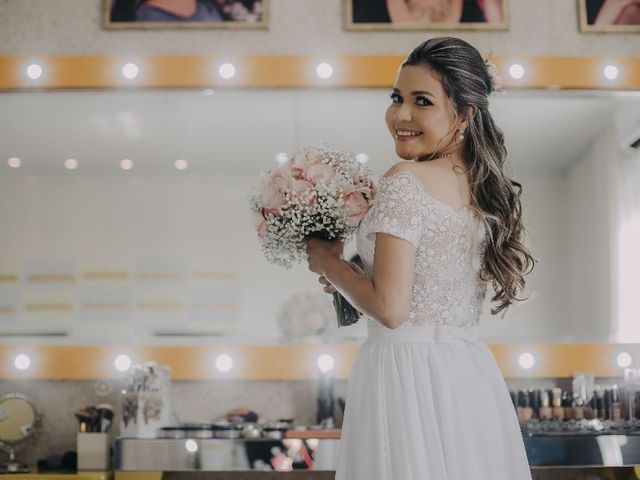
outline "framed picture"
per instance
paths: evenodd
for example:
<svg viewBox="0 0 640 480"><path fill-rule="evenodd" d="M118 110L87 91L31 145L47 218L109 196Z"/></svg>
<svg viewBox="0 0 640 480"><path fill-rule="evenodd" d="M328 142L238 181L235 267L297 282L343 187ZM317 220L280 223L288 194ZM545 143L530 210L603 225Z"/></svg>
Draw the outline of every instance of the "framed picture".
<svg viewBox="0 0 640 480"><path fill-rule="evenodd" d="M631 1L591 0L578 0L579 20L580 31L585 32L616 32L621 33L640 32L640 4Z"/></svg>
<svg viewBox="0 0 640 480"><path fill-rule="evenodd" d="M421 0L344 0L344 16L345 29L350 30L508 30L508 0L439 0L435 1Z"/></svg>
<svg viewBox="0 0 640 480"><path fill-rule="evenodd" d="M105 28L114 29L167 29L256 28L266 29L268 25L268 0L103 0L103 24Z"/></svg>

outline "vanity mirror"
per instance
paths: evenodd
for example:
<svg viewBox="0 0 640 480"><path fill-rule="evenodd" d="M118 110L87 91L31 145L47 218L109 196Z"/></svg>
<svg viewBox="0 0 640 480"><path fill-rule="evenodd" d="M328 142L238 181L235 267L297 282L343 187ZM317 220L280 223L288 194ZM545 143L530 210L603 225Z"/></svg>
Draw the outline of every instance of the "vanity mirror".
<svg viewBox="0 0 640 480"><path fill-rule="evenodd" d="M0 94L0 256L0 333L10 338L25 336L49 343L116 343L133 338L140 343L185 344L235 343L266 344L290 341L278 328L277 311L292 296L303 292L323 295L316 278L302 265L287 271L267 263L260 250L245 197L260 171L277 167L278 154L291 152L300 146L323 140L360 154L376 174L383 174L396 160L383 115L390 101L388 89L270 89L232 88L215 90L142 88L133 90L6 92ZM483 338L492 343L538 342L542 343L627 342L616 305L621 281L616 270L618 167L632 157L630 139L640 136L640 96L632 92L572 90L511 90L491 98L490 108L504 133L514 177L523 184L523 209L531 246L540 262L526 284L530 302L517 306L504 321L485 312L481 320ZM337 341L351 341L367 334L363 324L328 333Z"/></svg>
<svg viewBox="0 0 640 480"><path fill-rule="evenodd" d="M7 463L0 465L0 473L28 473L29 469L24 465L17 461L15 453L20 450L26 447L36 434L40 426L41 419L31 401L23 395L19 393L9 393L0 397L0 448L9 454L9 459Z"/></svg>

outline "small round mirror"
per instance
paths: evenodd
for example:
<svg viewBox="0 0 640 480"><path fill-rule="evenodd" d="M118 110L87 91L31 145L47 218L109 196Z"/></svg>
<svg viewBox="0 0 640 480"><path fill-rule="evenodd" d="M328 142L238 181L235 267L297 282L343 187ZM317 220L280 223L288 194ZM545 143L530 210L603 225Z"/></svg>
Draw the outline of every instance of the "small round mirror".
<svg viewBox="0 0 640 480"><path fill-rule="evenodd" d="M26 467L15 460L15 452L25 446L28 440L35 432L39 426L40 422L40 418L33 405L24 395L17 393L10 393L0 397L0 448L9 453L9 462L0 466L0 473L25 473L29 471Z"/></svg>

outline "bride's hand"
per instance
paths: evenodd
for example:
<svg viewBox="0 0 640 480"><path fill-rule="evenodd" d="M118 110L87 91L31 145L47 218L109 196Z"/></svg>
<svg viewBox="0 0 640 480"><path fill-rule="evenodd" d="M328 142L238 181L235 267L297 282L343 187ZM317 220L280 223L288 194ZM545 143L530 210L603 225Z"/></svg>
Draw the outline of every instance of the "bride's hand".
<svg viewBox="0 0 640 480"><path fill-rule="evenodd" d="M319 280L320 283L324 285L323 290L325 292L331 294L335 292L336 288L322 275L320 275Z"/></svg>
<svg viewBox="0 0 640 480"><path fill-rule="evenodd" d="M326 240L315 238L305 238L308 267L310 271L323 275L328 265L333 261L342 261L341 257L344 246L344 242L335 240Z"/></svg>
<svg viewBox="0 0 640 480"><path fill-rule="evenodd" d="M330 294L331 294L338 290L322 275L319 276L319 282L324 285L323 291ZM364 275L364 270L358 266L355 262L351 261L344 261L354 272Z"/></svg>

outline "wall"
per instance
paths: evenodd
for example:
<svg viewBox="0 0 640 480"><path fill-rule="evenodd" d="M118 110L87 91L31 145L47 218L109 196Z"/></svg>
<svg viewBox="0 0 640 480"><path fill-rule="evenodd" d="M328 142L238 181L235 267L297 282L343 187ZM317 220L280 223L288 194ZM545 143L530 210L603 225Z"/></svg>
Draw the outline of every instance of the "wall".
<svg viewBox="0 0 640 480"><path fill-rule="evenodd" d="M574 307L568 313L567 319L571 324L571 330L577 332L588 332L588 337L600 342L616 341L612 334L614 330L612 312L613 293L612 284L612 266L615 259L612 249L611 240L615 228L611 219L615 217L614 210L615 193L612 188L612 175L618 164L619 150L614 140L614 133L611 128L600 133L585 151L583 158L576 162L567 174L568 200L568 210L571 214L567 217L568 235L568 243L569 277L566 285L567 302Z"/></svg>

